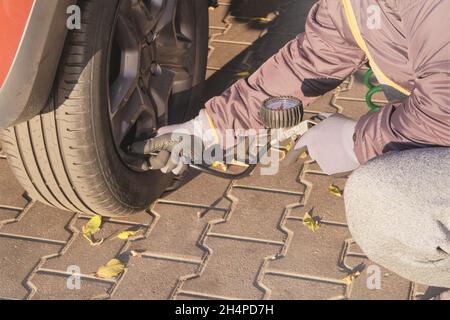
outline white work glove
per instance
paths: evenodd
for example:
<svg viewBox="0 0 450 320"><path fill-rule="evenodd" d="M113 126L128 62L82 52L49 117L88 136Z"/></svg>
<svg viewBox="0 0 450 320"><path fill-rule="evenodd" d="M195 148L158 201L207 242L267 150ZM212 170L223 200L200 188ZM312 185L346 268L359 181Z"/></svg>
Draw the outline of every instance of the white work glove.
<svg viewBox="0 0 450 320"><path fill-rule="evenodd" d="M149 161L150 165L150 169L156 170L160 169L163 173L167 173L171 172L177 175L181 174L186 170L189 163L194 161L202 163L204 150L218 144L217 138L214 131L211 127L209 118L205 110L201 110L198 116L192 120L181 124L163 127L158 130L156 137L148 140L135 143L131 146L131 152L138 154L150 155ZM151 151L155 149L162 150L155 154Z"/></svg>
<svg viewBox="0 0 450 320"><path fill-rule="evenodd" d="M298 150L303 148L307 148L310 157L316 161L324 173L330 175L352 171L356 169L360 166L354 151L354 142L353 138L355 131L356 121L353 120L340 114L335 114L324 113L319 115L319 117L325 118L322 122L308 130L298 141L294 149Z"/></svg>

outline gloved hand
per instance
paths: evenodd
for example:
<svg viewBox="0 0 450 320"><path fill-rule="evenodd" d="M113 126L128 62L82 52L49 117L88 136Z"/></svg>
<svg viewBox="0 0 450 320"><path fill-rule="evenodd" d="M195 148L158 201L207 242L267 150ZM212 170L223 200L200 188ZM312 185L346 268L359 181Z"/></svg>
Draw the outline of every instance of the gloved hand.
<svg viewBox="0 0 450 320"><path fill-rule="evenodd" d="M131 153L150 155L149 161L151 169L156 170L160 169L164 173L172 172L177 175L185 171L189 163L194 161L201 164L204 150L218 144L218 139L215 130L211 127L210 120L205 110L201 110L198 116L192 120L182 124L167 126L159 129L156 137L148 140L135 143L131 146ZM157 153L153 154L152 150L162 150Z"/></svg>
<svg viewBox="0 0 450 320"><path fill-rule="evenodd" d="M306 147L311 158L317 161L323 172L329 175L353 171L360 166L353 149L355 144L353 138L355 131L356 121L353 120L340 114L328 114L318 115L325 119L317 125L308 130L298 141L294 149L298 150Z"/></svg>

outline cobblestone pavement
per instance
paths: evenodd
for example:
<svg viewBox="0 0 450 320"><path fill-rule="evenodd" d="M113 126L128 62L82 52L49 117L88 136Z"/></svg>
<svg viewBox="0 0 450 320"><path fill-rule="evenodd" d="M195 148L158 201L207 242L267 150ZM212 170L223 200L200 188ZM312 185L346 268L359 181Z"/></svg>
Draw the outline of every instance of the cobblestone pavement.
<svg viewBox="0 0 450 320"><path fill-rule="evenodd" d="M313 299L418 299L426 289L381 268L381 290L368 290L367 280L372 262L368 260L352 240L346 225L342 199L331 195L326 188L332 183L344 188L346 180L326 177L312 160L300 160L290 168L282 168L278 176L261 176L257 174L240 181L229 181L206 175L190 175L188 183L165 195L146 212L127 219L107 219L99 236L107 236L119 230L139 227L144 231L129 241L111 240L92 248L79 232L89 217L46 207L29 199L8 169L7 161L0 154L0 298L11 299ZM240 77L245 77L290 39L303 30L304 21L313 0L251 0L243 1L221 0L219 7L210 11L210 50L208 70L208 97L216 95ZM361 71L311 106L307 112L308 116L325 111L337 111L356 118L366 112ZM127 261L127 270L117 280L100 280L93 276L98 267L115 257L121 257ZM312 210L323 219L323 226L314 234L302 224L304 213ZM81 290L69 290L66 285L70 266L79 266L82 273ZM361 269L361 275L349 284L343 279L357 269ZM142 251L142 257L129 257L130 250Z"/></svg>

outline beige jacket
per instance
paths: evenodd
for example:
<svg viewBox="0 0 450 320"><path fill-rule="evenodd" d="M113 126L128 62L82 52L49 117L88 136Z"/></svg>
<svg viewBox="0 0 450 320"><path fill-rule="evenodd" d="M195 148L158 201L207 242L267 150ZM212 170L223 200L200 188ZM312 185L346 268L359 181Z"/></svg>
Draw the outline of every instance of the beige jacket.
<svg viewBox="0 0 450 320"><path fill-rule="evenodd" d="M306 106L325 93L335 88L345 79L369 60L374 66L382 71L387 80L379 77L380 81L388 86L403 89L404 99L386 106L376 113L368 113L357 122L354 151L361 163L389 151L434 146L450 146L450 0L319 0L312 9L307 20L305 31L287 44L247 79L241 79L223 93L207 102L206 107L221 140L225 129L246 129L262 127L259 117L259 107L264 100L272 96L289 95L299 97ZM345 1L349 1L353 14L366 48L362 48L352 28ZM375 5L378 9L381 29L368 22Z"/></svg>

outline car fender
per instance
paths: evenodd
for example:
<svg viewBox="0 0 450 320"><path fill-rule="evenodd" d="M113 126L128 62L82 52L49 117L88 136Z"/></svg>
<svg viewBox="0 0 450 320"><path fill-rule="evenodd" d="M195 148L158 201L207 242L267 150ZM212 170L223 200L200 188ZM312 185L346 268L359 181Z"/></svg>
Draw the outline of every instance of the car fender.
<svg viewBox="0 0 450 320"><path fill-rule="evenodd" d="M0 89L0 128L4 128L30 119L39 113L44 107L49 97L63 48L67 31L66 22L68 17L67 10L70 5L76 4L76 0L34 0L31 10L13 61Z"/></svg>

